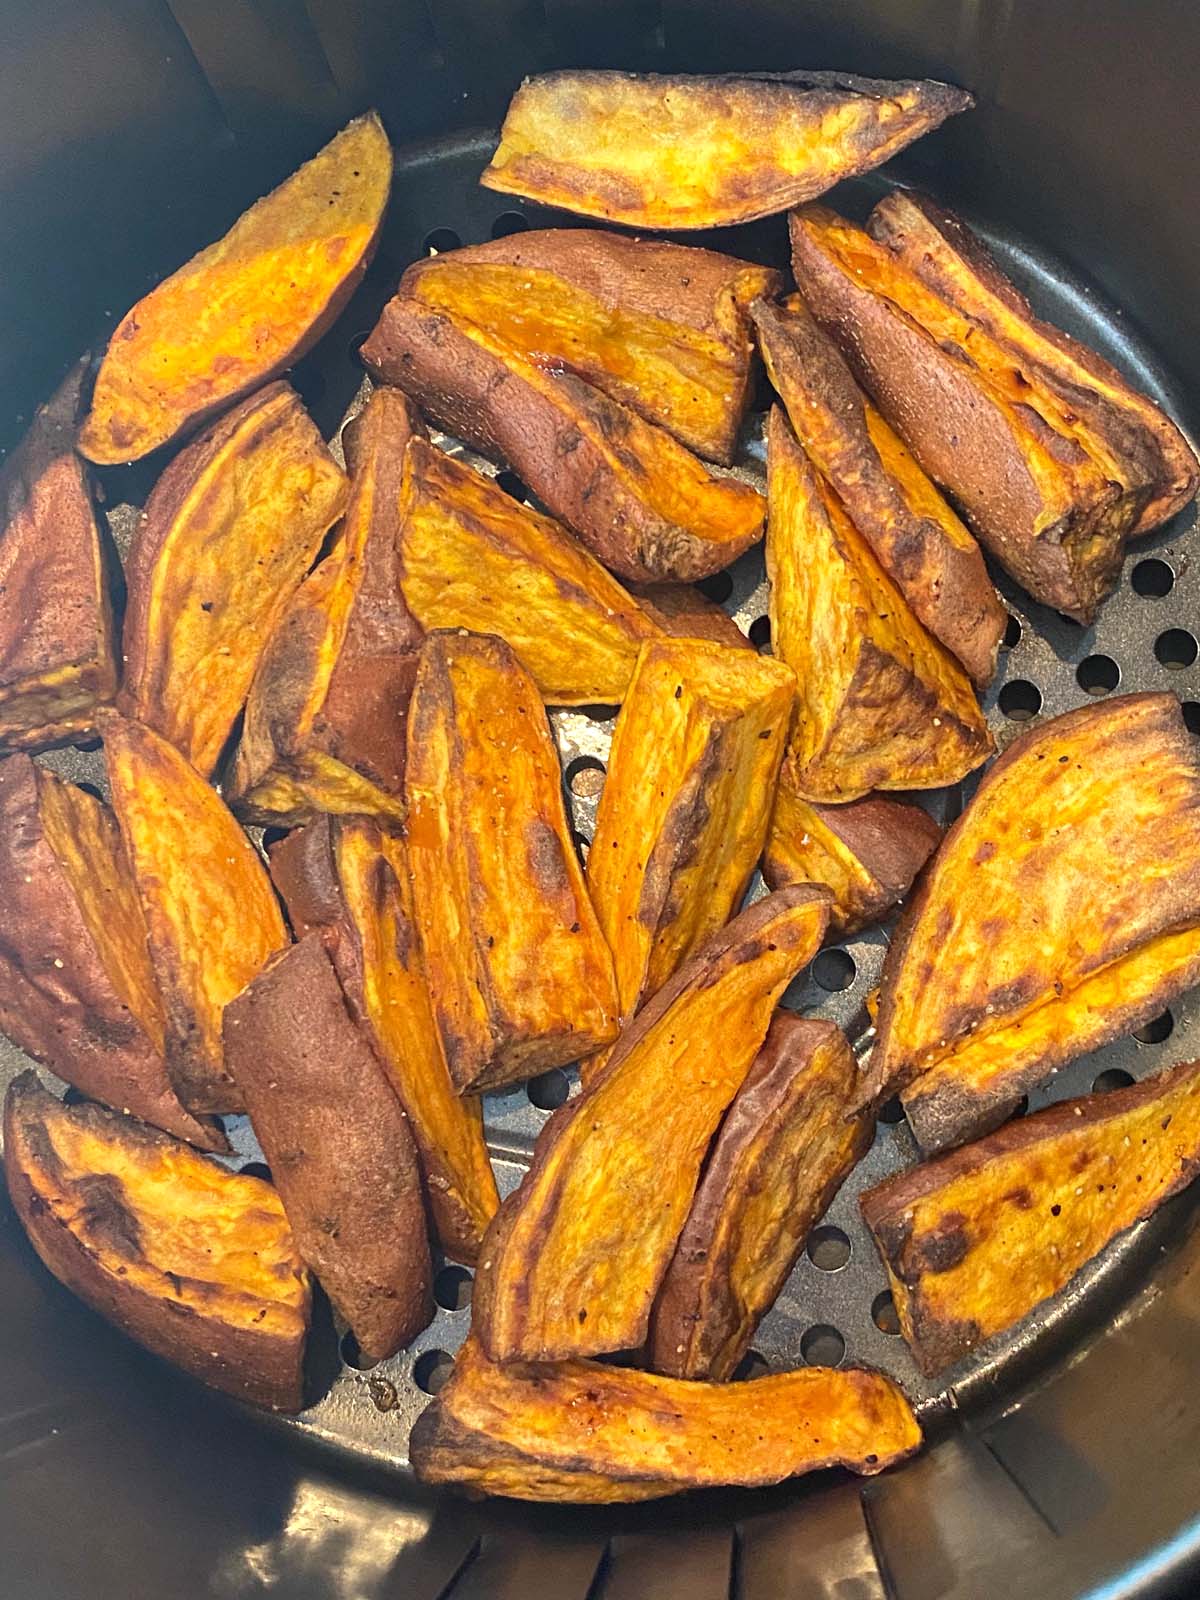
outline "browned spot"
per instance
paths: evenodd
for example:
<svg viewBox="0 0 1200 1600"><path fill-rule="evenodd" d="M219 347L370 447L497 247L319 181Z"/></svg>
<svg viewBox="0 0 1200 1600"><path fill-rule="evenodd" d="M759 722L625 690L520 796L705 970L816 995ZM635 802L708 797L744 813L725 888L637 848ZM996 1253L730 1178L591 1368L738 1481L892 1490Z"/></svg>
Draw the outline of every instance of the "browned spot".
<svg viewBox="0 0 1200 1600"><path fill-rule="evenodd" d="M911 1248L913 1261L919 1270L935 1273L950 1271L964 1260L968 1252L969 1242L965 1228L966 1218L961 1212L953 1211L940 1218L930 1230L914 1239Z"/></svg>

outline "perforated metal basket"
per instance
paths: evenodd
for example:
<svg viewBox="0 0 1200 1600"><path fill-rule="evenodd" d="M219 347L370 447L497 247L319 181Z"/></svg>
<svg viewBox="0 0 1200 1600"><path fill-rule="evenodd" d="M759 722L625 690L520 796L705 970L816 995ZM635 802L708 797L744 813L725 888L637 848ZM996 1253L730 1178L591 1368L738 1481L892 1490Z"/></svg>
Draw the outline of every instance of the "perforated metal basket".
<svg viewBox="0 0 1200 1600"><path fill-rule="evenodd" d="M438 1316L409 1352L366 1371L328 1322L316 1332L319 1399L297 1422L252 1418L203 1393L125 1343L45 1277L7 1209L0 1209L0 1593L24 1596L256 1595L523 1597L838 1597L843 1600L1146 1593L1184 1578L1200 1538L1200 1364L1189 1194L1120 1241L1046 1310L935 1383L919 1377L898 1335L881 1268L857 1213L857 1192L915 1158L904 1121L885 1112L872 1148L813 1236L746 1366L865 1361L893 1373L917 1402L932 1445L913 1463L864 1485L832 1474L763 1495L714 1495L605 1514L433 1499L406 1475L407 1428L450 1367L469 1320L470 1274L448 1265L437 1276ZM121 0L106 7L61 3L8 19L15 43L0 63L3 196L0 440L8 442L77 350L102 340L113 317L364 104L379 104L398 147L395 193L381 254L353 305L294 380L328 435L361 395L357 347L408 260L552 219L478 188L495 121L523 72L564 64L705 69L800 64L951 78L977 90L981 109L918 146L887 180L921 182L965 211L1043 313L1104 352L1187 425L1193 411L1180 381L1200 372L1200 316L1191 279L1198 238L1188 55L1200 46L1200 22L1167 4L827 5L482 4L377 0ZM1089 630L1047 612L999 579L1012 619L987 714L1002 744L1030 720L1117 690L1171 687L1200 733L1195 520L1190 513L1133 550L1118 591ZM1030 1106L1145 1075L1196 1052L1200 1002L1191 996L1135 1035L1075 1063L1030 1097ZM784 1002L837 1020L864 1051L871 1045L864 999L876 982L888 935L884 928L821 954ZM554 1072L485 1103L502 1192L517 1182L542 1121L574 1088L574 1073ZM553 714L580 848L586 852L612 728L612 707ZM769 649L761 551L702 586ZM150 483L142 471L107 473L110 521L120 544ZM782 264L786 231L775 219L720 236L723 248ZM103 782L96 753L66 750L47 759L73 778ZM860 214L884 185L876 178L839 190L837 204ZM761 416L747 426L740 469L761 474ZM262 1161L244 1118L230 1127L241 1165ZM951 817L963 803L957 792L930 801ZM0 1078L22 1063L0 1045Z"/></svg>

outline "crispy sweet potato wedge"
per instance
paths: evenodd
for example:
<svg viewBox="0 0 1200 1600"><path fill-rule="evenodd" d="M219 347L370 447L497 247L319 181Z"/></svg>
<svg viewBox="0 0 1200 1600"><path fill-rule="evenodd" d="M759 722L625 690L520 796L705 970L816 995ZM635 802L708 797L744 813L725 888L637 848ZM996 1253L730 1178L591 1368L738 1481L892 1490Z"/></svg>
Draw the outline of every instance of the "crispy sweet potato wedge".
<svg viewBox="0 0 1200 1600"><path fill-rule="evenodd" d="M861 1195L861 1207L887 1268L900 1325L922 1370L931 1376L1020 1319L1063 1287L1121 1232L1146 1216L1200 1173L1200 1062L1188 1062L1125 1089L1060 1103L997 1130L984 1139L892 1177Z"/></svg>
<svg viewBox="0 0 1200 1600"><path fill-rule="evenodd" d="M693 585L677 583L663 584L628 584L628 590L661 626L669 636L704 640L749 651L755 648L734 619Z"/></svg>
<svg viewBox="0 0 1200 1600"><path fill-rule="evenodd" d="M287 944L287 933L267 873L250 842L218 795L167 741L144 726L109 713L101 720L112 800L146 920L148 945L163 1002L167 1074L184 1105L193 1112L242 1110L241 1096L224 1065L220 1030L223 1008L255 977L270 956Z"/></svg>
<svg viewBox="0 0 1200 1600"><path fill-rule="evenodd" d="M627 1024L647 997L659 991L690 953L723 926L742 900L765 840L774 788L787 739L795 690L794 674L779 661L695 639L667 639L644 646L616 727L588 862L587 886L602 930L613 952L621 1021ZM602 1063L585 1065L586 1082Z"/></svg>
<svg viewBox="0 0 1200 1600"><path fill-rule="evenodd" d="M515 348L458 314L451 316L399 295L390 302L360 353L375 376L403 388L434 421L490 456L510 465L551 514L566 524L601 561L622 576L639 581L700 579L727 565L761 537L765 505L757 491L737 478L717 475L669 435L569 372L549 373L526 361Z"/></svg>
<svg viewBox="0 0 1200 1600"><path fill-rule="evenodd" d="M959 218L917 193L895 190L875 206L867 229L944 300L987 332L1023 369L1029 364L1039 383L1052 391L1110 459L1110 469L1127 486L1144 490L1145 500L1132 532L1149 533L1196 497L1200 465L1190 444L1169 417L1147 397L1139 393L1103 358L1057 328L1038 319L1026 299L1002 273L988 251Z"/></svg>
<svg viewBox="0 0 1200 1600"><path fill-rule="evenodd" d="M980 547L860 389L833 342L820 329L797 296L784 308L760 299L751 309L767 369L806 456L832 489L921 624L957 657L979 687L987 687L993 676L1008 616L989 579Z"/></svg>
<svg viewBox="0 0 1200 1600"><path fill-rule="evenodd" d="M113 814L99 800L20 754L0 763L0 1027L20 1048L84 1093L212 1151L229 1148L217 1123L194 1117L183 1108L168 1079L163 1056L165 1024L148 950L144 917Z"/></svg>
<svg viewBox="0 0 1200 1600"><path fill-rule="evenodd" d="M611 575L556 522L515 500L491 480L421 440L415 440L407 455L399 521L400 581L407 604L425 629L458 627L497 634L510 645L548 703L562 705L621 702L641 644L664 631Z"/></svg>
<svg viewBox="0 0 1200 1600"><path fill-rule="evenodd" d="M779 407L768 421L768 480L771 509L767 551L773 650L795 671L798 682L798 714L785 768L787 782L805 799L838 803L857 799L872 789L925 789L957 782L989 756L994 744L963 668L920 624L831 489L814 472Z"/></svg>
<svg viewBox="0 0 1200 1600"><path fill-rule="evenodd" d="M128 599L124 628L125 671L119 703L121 710L167 737L205 777L213 771L243 705L267 641L346 501L346 480L291 387L278 382L245 401L177 455L150 494L127 561Z"/></svg>
<svg viewBox="0 0 1200 1600"><path fill-rule="evenodd" d="M224 1011L223 1028L227 1065L244 1096L251 1121L279 1191L299 1251L369 1359L384 1359L408 1344L433 1316L431 1267L418 1162L407 1119L383 1067L353 1019L319 931L311 932L272 963Z"/></svg>
<svg viewBox="0 0 1200 1600"><path fill-rule="evenodd" d="M772 1020L766 1039L721 1125L653 1310L648 1362L655 1371L681 1378L728 1379L733 1375L763 1315L770 1309L798 1258L808 1234L873 1139L874 1113L853 1110L858 1069L846 1040L835 1024L779 1010Z"/></svg>
<svg viewBox="0 0 1200 1600"><path fill-rule="evenodd" d="M775 1004L793 976L818 950L828 916L828 891L806 885L782 891L752 904L691 957L624 1030L603 1072L576 1098L559 1109L541 1131L531 1166L519 1188L503 1202L484 1244L473 1296L473 1328L491 1359L540 1361L640 1347L646 1335L651 1306L689 1211L707 1144L763 1043Z"/></svg>
<svg viewBox="0 0 1200 1600"><path fill-rule="evenodd" d="M596 919L568 828L557 753L537 688L506 643L494 636L438 632L425 641L409 717L408 842L417 918L430 993L451 1076L461 1093L495 1088L573 1061L612 1041L617 1031L617 1002L611 955Z"/></svg>
<svg viewBox="0 0 1200 1600"><path fill-rule="evenodd" d="M928 80L879 80L832 72L730 75L717 77L640 75L613 71L565 71L527 79L510 102L498 148L480 181L486 186L617 223L656 229L704 229L750 221L818 196L842 179L872 170L951 115L970 108L973 98L962 90Z"/></svg>
<svg viewBox="0 0 1200 1600"><path fill-rule="evenodd" d="M396 544L400 527L400 489L407 443L424 429L405 397L395 390L378 389L343 435L353 479L343 528L334 549L301 584L267 644L249 692L242 736L226 796L232 807L250 821L295 826L317 811L376 814L401 820L405 721L422 630L401 597Z"/></svg>
<svg viewBox="0 0 1200 1600"><path fill-rule="evenodd" d="M783 286L780 272L707 250L589 229L532 230L434 257L408 268L399 292L490 329L536 364L553 371L569 370L666 430L702 457L731 464L749 396L753 346L746 307L758 296L774 297Z"/></svg>
<svg viewBox="0 0 1200 1600"><path fill-rule="evenodd" d="M791 215L793 266L799 289L818 322L829 332L864 386L930 476L953 494L985 548L1040 602L1089 623L1117 578L1127 536L1141 514L1146 494L1114 477L1112 456L1083 417L1041 381L1033 364L1019 360L976 323L939 298L906 264L861 230L819 206L802 208Z"/></svg>
<svg viewBox="0 0 1200 1600"><path fill-rule="evenodd" d="M111 701L116 691L117 673L105 555L86 471L74 449L86 361L81 361L35 418L28 432L0 470L0 750L39 748L70 741L93 730L95 706Z"/></svg>
<svg viewBox="0 0 1200 1600"><path fill-rule="evenodd" d="M800 1368L734 1386L690 1382L595 1362L572 1360L550 1365L492 1364L472 1336L461 1349L450 1379L418 1420L411 1437L411 1455L418 1478L521 1499L601 1503L651 1499L696 1488L733 1484L764 1485L834 1464L871 1475L915 1452L921 1442L921 1430L901 1390L884 1375L863 1369Z"/></svg>
<svg viewBox="0 0 1200 1600"><path fill-rule="evenodd" d="M359 283L372 256L391 188L392 158L387 135L374 112L356 119L304 166L242 216L224 238L202 251L133 307L117 326L97 378L90 412L79 442L85 457L105 465L138 459L289 368L331 326Z"/></svg>
<svg viewBox="0 0 1200 1600"><path fill-rule="evenodd" d="M1200 978L1200 767L1174 695L1150 694L1112 698L1043 723L1015 740L983 779L972 802L950 832L907 909L885 960L877 1037L867 1081L880 1096L902 1089L910 1125L926 1152L959 1143L1001 1122L1024 1092L1070 1059L1135 1028Z"/></svg>
<svg viewBox="0 0 1200 1600"><path fill-rule="evenodd" d="M64 1106L28 1071L11 1082L4 1105L4 1165L11 1202L39 1257L55 1277L129 1336L204 1382L254 1404L294 1413L303 1407L302 1361L311 1305L309 1278L295 1248L279 1198L267 1182L230 1171L168 1136L92 1103Z"/></svg>
<svg viewBox="0 0 1200 1600"><path fill-rule="evenodd" d="M772 890L803 882L823 883L832 891L834 901L829 924L829 937L842 937L876 923L904 898L923 866L942 841L942 829L920 805L883 795L869 795L844 805L824 805L803 800L786 781L780 781L762 863L763 876Z"/></svg>

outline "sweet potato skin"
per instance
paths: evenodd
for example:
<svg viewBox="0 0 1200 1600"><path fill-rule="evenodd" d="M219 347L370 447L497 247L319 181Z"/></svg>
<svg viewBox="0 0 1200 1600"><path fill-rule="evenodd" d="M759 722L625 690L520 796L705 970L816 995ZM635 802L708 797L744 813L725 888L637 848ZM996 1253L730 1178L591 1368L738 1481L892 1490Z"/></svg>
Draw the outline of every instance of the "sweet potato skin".
<svg viewBox="0 0 1200 1600"><path fill-rule="evenodd" d="M125 672L118 704L121 710L164 735L206 777L213 771L244 702L266 642L345 502L346 481L293 390L281 381L251 396L179 453L153 488L136 531L127 562L128 599L123 634Z"/></svg>
<svg viewBox="0 0 1200 1600"><path fill-rule="evenodd" d="M556 747L536 687L507 645L495 636L434 632L425 641L409 716L408 843L417 919L433 1008L452 1076L461 1093L495 1088L570 1062L612 1041L618 1029L612 958L595 916L568 828Z"/></svg>
<svg viewBox="0 0 1200 1600"><path fill-rule="evenodd" d="M407 452L399 519L399 580L407 604L425 629L458 628L498 634L510 645L550 705L618 704L624 697L641 642L658 636L663 629L614 577L557 522L516 501L490 479L418 439Z"/></svg>
<svg viewBox="0 0 1200 1600"><path fill-rule="evenodd" d="M1033 361L1039 380L1050 386L1073 411L1084 413L1122 461L1134 482L1145 485L1147 499L1131 532L1144 535L1190 504L1200 483L1200 464L1191 445L1171 419L1097 353L1036 316L1027 300L1003 274L988 251L961 220L922 194L895 190L876 205L867 224L871 236L894 253L939 296L973 319L1020 359Z"/></svg>
<svg viewBox="0 0 1200 1600"><path fill-rule="evenodd" d="M689 1382L595 1362L573 1360L547 1365L489 1363L474 1337L468 1339L443 1390L417 1421L411 1437L411 1455L418 1478L526 1500L608 1503L649 1499L697 1488L732 1484L763 1485L836 1464L860 1474L873 1474L911 1454L919 1446L922 1431L901 1391L884 1375L863 1369L802 1368L733 1386Z"/></svg>
<svg viewBox="0 0 1200 1600"><path fill-rule="evenodd" d="M223 1009L289 940L266 870L251 844L219 796L168 742L146 727L109 712L101 722L113 804L146 919L148 942L163 1003L168 1076L184 1105L191 1111L238 1111L242 1098L224 1064L220 1030Z"/></svg>
<svg viewBox="0 0 1200 1600"><path fill-rule="evenodd" d="M89 1102L68 1108L44 1090L32 1071L12 1080L4 1107L4 1166L11 1202L39 1257L54 1276L127 1335L205 1383L256 1405L294 1413L304 1406L302 1362L311 1304L310 1284L274 1189L257 1178L234 1174L165 1135Z"/></svg>
<svg viewBox="0 0 1200 1600"><path fill-rule="evenodd" d="M382 1360L406 1345L432 1320L431 1268L418 1162L407 1120L384 1069L351 1016L320 932L311 932L281 955L226 1008L223 1021L226 1060L246 1100L252 1123L277 1186L300 1253L354 1333L364 1356Z"/></svg>
<svg viewBox="0 0 1200 1600"><path fill-rule="evenodd" d="M942 829L919 804L875 793L844 805L824 805L803 800L785 780L778 787L762 864L763 877L773 890L802 882L823 883L834 896L829 927L830 938L841 938L876 923L899 904L942 839Z"/></svg>
<svg viewBox="0 0 1200 1600"><path fill-rule="evenodd" d="M831 490L813 471L782 412L775 407L768 421L768 490L772 509L766 551L773 650L795 671L798 683L798 713L785 766L785 780L805 799L833 803L849 802L874 789L932 788L958 781L990 755L994 743L963 668L939 642L926 634Z"/></svg>
<svg viewBox="0 0 1200 1600"><path fill-rule="evenodd" d="M694 586L680 583L628 584L628 590L667 634L674 637L700 639L738 649L753 650L754 646L731 616Z"/></svg>
<svg viewBox="0 0 1200 1600"><path fill-rule="evenodd" d="M337 925L345 909L334 861L332 843L332 820L326 812L303 826L294 829L267 847L269 871L275 888L284 904L295 937L298 941L314 929L332 929Z"/></svg>
<svg viewBox="0 0 1200 1600"><path fill-rule="evenodd" d="M360 354L378 379L402 387L433 420L493 458L508 464L556 518L566 524L599 560L623 577L637 581L694 581L721 569L761 537L765 506L757 491L733 477L718 477L672 438L572 374L547 374L524 360L515 349L461 317L451 317L399 296L390 301Z"/></svg>
<svg viewBox="0 0 1200 1600"><path fill-rule="evenodd" d="M795 676L781 662L694 639L666 639L643 647L615 731L587 866L588 888L602 931L613 952L622 1025L628 1022L648 996L657 992L692 951L723 927L744 896L765 839L772 796L787 739L795 687Z"/></svg>
<svg viewBox="0 0 1200 1600"><path fill-rule="evenodd" d="M96 706L111 701L116 691L117 672L106 559L87 473L74 448L87 359L74 367L47 405L39 409L26 435L0 469L0 750L45 748L90 733Z"/></svg>
<svg viewBox="0 0 1200 1600"><path fill-rule="evenodd" d="M134 1115L206 1150L229 1149L218 1124L189 1115L170 1085L163 1057L164 1020L146 945L145 922L115 821L103 803L18 754L0 763L0 1027L21 1049L86 1095Z"/></svg>
<svg viewBox="0 0 1200 1600"><path fill-rule="evenodd" d="M1008 615L993 587L978 545L910 456L906 476L916 484L911 503L903 482L891 474L874 440L888 426L869 404L832 341L822 332L797 296L784 309L761 299L751 309L768 373L786 408L797 439L818 472L826 479L921 623L957 657L978 687L985 688L993 677ZM893 459L904 448L893 435Z"/></svg>
<svg viewBox="0 0 1200 1600"><path fill-rule="evenodd" d="M1091 622L1119 572L1126 537L1139 511L1139 496L1121 491L1072 439L1058 433L1024 401L1015 404L984 378L966 348L972 331L881 245L822 207L805 207L790 216L793 267L800 291L816 319L835 340L855 374L930 477L953 494L982 544L1035 599L1083 623ZM918 303L937 321L952 320L963 338L950 351L911 314ZM878 277L906 298L903 306L873 286Z"/></svg>
<svg viewBox="0 0 1200 1600"><path fill-rule="evenodd" d="M80 437L80 450L91 461L110 465L138 459L286 371L333 324L360 281L372 258L390 191L392 161L390 145L378 117L372 112L355 120L308 163L243 215L224 238L201 252L134 306L116 328L96 381L91 410Z"/></svg>
<svg viewBox="0 0 1200 1600"><path fill-rule="evenodd" d="M929 81L883 81L836 73L745 74L718 77L641 75L604 71L566 71L527 79L510 102L499 146L481 180L485 186L623 225L660 229L704 229L753 220L819 195L842 179L872 170L924 133L974 102L964 91Z"/></svg>
<svg viewBox="0 0 1200 1600"><path fill-rule="evenodd" d="M1061 1290L1083 1266L1124 1230L1148 1215L1200 1173L1200 1063L1189 1061L1127 1088L1060 1103L1001 1128L984 1139L901 1173L861 1195L861 1207L887 1268L901 1327L923 1372L933 1376Z"/></svg>
<svg viewBox="0 0 1200 1600"><path fill-rule="evenodd" d="M926 1150L961 1141L997 1122L1026 1090L1072 1057L1140 1024L1200 975L1200 864L1196 820L1200 804L1200 767L1174 695L1146 694L1111 698L1045 722L1015 740L985 777L909 903L885 960L877 1038L866 1079L879 1096L904 1090L914 1129ZM1128 975L1139 962L1137 983Z"/></svg>
<svg viewBox="0 0 1200 1600"><path fill-rule="evenodd" d="M671 433L700 456L729 465L749 396L753 349L746 308L757 295L772 297L782 290L781 273L711 251L652 240L633 239L601 229L558 229L528 231L416 262L401 279L400 293L490 327L531 361L550 370L568 370Z"/></svg>
<svg viewBox="0 0 1200 1600"><path fill-rule="evenodd" d="M546 1361L639 1347L646 1336L651 1306L689 1210L708 1142L765 1038L775 1004L790 980L819 948L828 914L828 892L809 886L782 891L750 906L689 959L624 1030L604 1069L577 1098L560 1107L541 1131L531 1167L517 1190L504 1201L485 1239L473 1296L473 1329L490 1359Z"/></svg>
<svg viewBox="0 0 1200 1600"><path fill-rule="evenodd" d="M425 430L406 398L396 390L377 390L344 433L344 441L353 476L343 528L335 548L301 584L267 644L249 692L242 735L227 796L235 811L253 821L296 826L321 808L337 812L369 812L402 820L404 726L422 630L400 594L397 550L401 480L407 443Z"/></svg>
<svg viewBox="0 0 1200 1600"><path fill-rule="evenodd" d="M835 1024L778 1010L763 1045L722 1123L654 1306L649 1347L651 1369L679 1378L730 1379L748 1348L759 1321L774 1302L800 1254L809 1231L826 1210L845 1177L869 1147L874 1133L874 1113L852 1111L858 1068L845 1039Z"/></svg>

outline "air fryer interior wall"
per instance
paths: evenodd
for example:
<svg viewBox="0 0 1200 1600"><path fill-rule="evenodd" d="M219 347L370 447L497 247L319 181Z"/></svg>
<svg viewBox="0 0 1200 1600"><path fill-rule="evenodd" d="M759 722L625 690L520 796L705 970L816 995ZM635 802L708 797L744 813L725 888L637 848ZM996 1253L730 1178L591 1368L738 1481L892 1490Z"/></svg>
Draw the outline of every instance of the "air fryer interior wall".
<svg viewBox="0 0 1200 1600"><path fill-rule="evenodd" d="M497 120L523 71L568 64L725 71L738 66L831 65L874 74L945 76L975 89L981 106L914 149L902 172L985 221L1046 308L1086 326L1109 353L1154 384L1164 355L1182 384L1169 386L1170 408L1189 423L1182 394L1200 367L1200 324L1187 267L1195 258L1187 156L1188 53L1200 26L1166 5L1013 4L981 18L974 5L665 5L397 5L385 0L215 0L202 4L122 0L106 9L55 2L10 20L0 111L0 190L4 197L1 443L10 443L71 358L97 340L140 292L204 243L366 103L378 104L402 153L397 208L375 279L380 292L437 228L480 239L511 206L472 184L485 147L477 130ZM733 1580L739 1595L1079 1595L1104 1582L1138 1594L1178 1577L1200 1535L1192 1321L1200 1305L1189 1274L1191 1205L1184 1199L1137 1239L1134 1259L1065 1331L1084 1359L1054 1366L1055 1343L976 1376L964 1425L951 1416L926 1456L867 1486L830 1477L770 1493L602 1514L440 1501L380 1480L312 1436L233 1412L143 1356L88 1314L37 1267L8 1209L0 1209L0 1436L7 1465L0 1564L14 1593L64 1597L151 1594L413 1595L584 1595L726 1596ZM1001 682L1038 677L1048 711L1080 698L1074 675L1095 641L1041 613ZM1150 686L1159 616L1114 603L1100 625L1131 689ZM355 375L344 345L303 372L300 385L326 432L335 426ZM737 574L729 604L746 623L764 609L752 581ZM745 231L736 248L770 252L778 219ZM1181 560L1170 617L1195 615ZM1185 700L1200 698L1195 667L1170 678ZM1184 1055L1190 1014L1180 1017L1167 1061ZM1150 545L1170 557L1183 529L1171 527ZM862 1000L852 987L826 1013L841 1018ZM1115 322L1087 285L1124 308ZM593 755L583 718L573 748ZM1064 283L1054 261L1080 273Z"/></svg>

